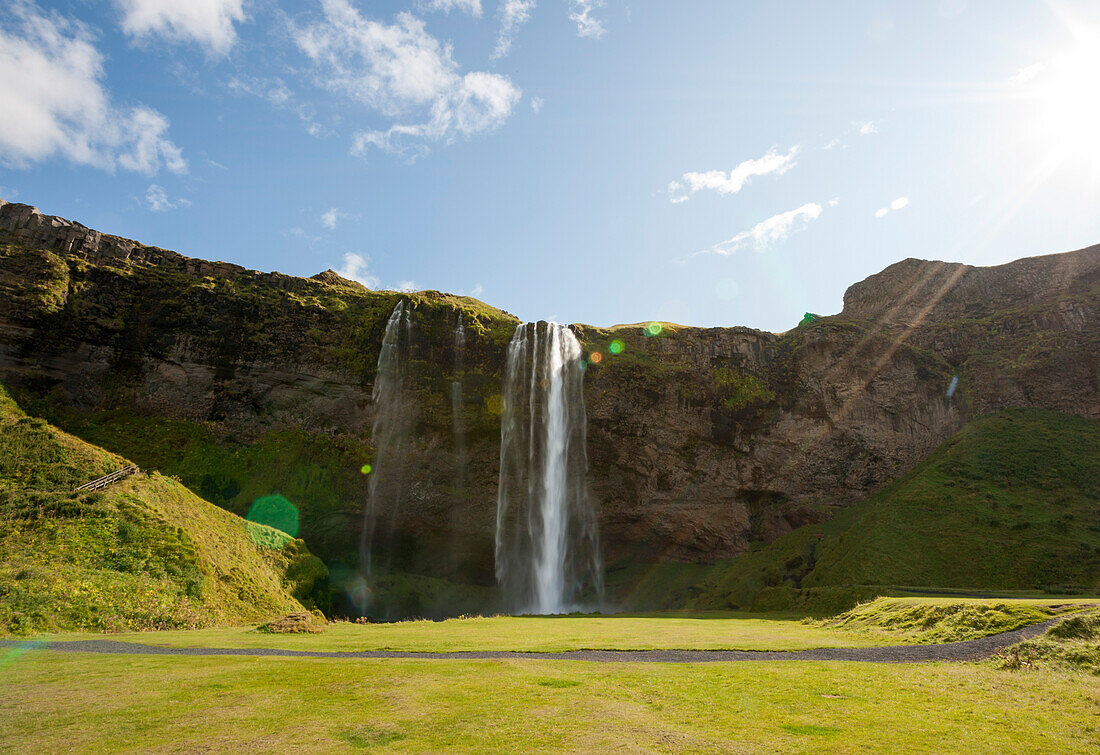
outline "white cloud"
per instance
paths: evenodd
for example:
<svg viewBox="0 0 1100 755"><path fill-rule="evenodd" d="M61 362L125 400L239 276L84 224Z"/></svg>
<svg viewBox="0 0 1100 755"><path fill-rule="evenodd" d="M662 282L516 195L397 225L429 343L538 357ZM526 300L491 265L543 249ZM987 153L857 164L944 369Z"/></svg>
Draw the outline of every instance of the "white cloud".
<svg viewBox="0 0 1100 755"><path fill-rule="evenodd" d="M534 113L538 114L541 110L543 106L545 101L542 97L533 97L530 102L531 107Z"/></svg>
<svg viewBox="0 0 1100 755"><path fill-rule="evenodd" d="M460 73L449 45L444 45L425 31L424 22L408 13L399 13L393 26L363 17L347 0L323 0L324 20L294 31L295 42L304 54L314 63L318 84L366 105L391 119L420 118L420 122L395 123L385 130L358 131L353 137L352 154L363 155L371 146L397 153L423 154L428 151L427 143L439 141L449 143L459 136L467 137L495 129L508 118L523 93L505 76L483 72Z"/></svg>
<svg viewBox="0 0 1100 755"><path fill-rule="evenodd" d="M185 173L188 167L180 149L167 136L169 122L161 113L142 105L125 108L115 106L103 84L103 57L93 43L93 35L84 25L55 13L45 14L30 2L16 0L5 13L0 10L0 123L0 164L21 168L55 156L111 171L118 168L154 175L162 166L175 173Z"/></svg>
<svg viewBox="0 0 1100 755"><path fill-rule="evenodd" d="M457 10L464 11L475 17L480 17L482 14L481 0L419 0L418 7L427 12L438 11L449 13L453 10Z"/></svg>
<svg viewBox="0 0 1100 755"><path fill-rule="evenodd" d="M489 59L495 60L507 55L511 48L514 34L517 29L530 18L530 14L536 5L536 0L503 0L499 10L501 25L496 45Z"/></svg>
<svg viewBox="0 0 1100 755"><path fill-rule="evenodd" d="M751 247L761 250L787 238L791 234L806 227L810 221L817 219L823 211L821 205L814 203L808 203L798 208L773 216L757 224L749 230L740 233L732 238L714 245L708 249L702 250L692 255L709 254L730 255L742 249Z"/></svg>
<svg viewBox="0 0 1100 755"><path fill-rule="evenodd" d="M226 54L237 40L234 23L244 21L243 0L115 0L116 5L122 13L122 28L125 33L136 39L142 40L152 36L159 36L174 41L195 42L218 54Z"/></svg>
<svg viewBox="0 0 1100 755"><path fill-rule="evenodd" d="M1012 85L1020 85L1028 83L1039 77L1047 71L1047 66L1043 63L1036 63L1031 65L1021 68L1010 78L1008 83Z"/></svg>
<svg viewBox="0 0 1100 755"><path fill-rule="evenodd" d="M484 292L484 288L481 283L478 283L468 292L464 295L476 298L481 296Z"/></svg>
<svg viewBox="0 0 1100 755"><path fill-rule="evenodd" d="M369 260L356 253L344 253L343 258L343 265L334 271L342 277L351 280L356 281L373 290L382 290L382 285L380 279L369 271ZM414 280L402 280L390 289L401 292L414 292L420 290Z"/></svg>
<svg viewBox="0 0 1100 755"><path fill-rule="evenodd" d="M831 199L827 203L829 207L834 207L840 204L840 197L835 197Z"/></svg>
<svg viewBox="0 0 1100 755"><path fill-rule="evenodd" d="M569 18L576 24L578 36L597 39L603 37L606 31L601 20L595 18L591 15L594 9L604 5L603 0L571 0L571 6Z"/></svg>
<svg viewBox="0 0 1100 755"><path fill-rule="evenodd" d="M860 135L868 135L877 133L878 129L878 125L872 121L859 121L854 124L858 129Z"/></svg>
<svg viewBox="0 0 1100 755"><path fill-rule="evenodd" d="M800 148L795 144L785 156L778 153L773 149L760 158L744 161L727 173L719 170L684 173L681 179L670 182L667 189L672 203L676 204L684 202L694 193L705 190L713 190L721 194L731 194L739 192L752 177L773 174L781 175L796 165L795 158Z"/></svg>
<svg viewBox="0 0 1100 755"><path fill-rule="evenodd" d="M188 207L192 204L188 199L181 198L171 202L165 189L157 184L152 184L148 187L145 198L148 208L154 212L161 212L180 207Z"/></svg>
<svg viewBox="0 0 1100 755"><path fill-rule="evenodd" d="M341 214L337 208L330 208L330 209L321 214L321 222L324 227L331 230L335 229L339 218Z"/></svg>
<svg viewBox="0 0 1100 755"><path fill-rule="evenodd" d="M875 217L880 219L886 216L889 212L904 209L909 203L909 197L898 197L891 202L888 207L883 207L875 212Z"/></svg>
<svg viewBox="0 0 1100 755"><path fill-rule="evenodd" d="M369 262L359 254L351 253L345 253L343 259L343 265L334 272L345 278L358 282L371 289L378 289L380 285L380 280L369 272Z"/></svg>
<svg viewBox="0 0 1100 755"><path fill-rule="evenodd" d="M839 138L834 138L824 145L823 148L825 150L830 150L842 144L842 140Z"/></svg>

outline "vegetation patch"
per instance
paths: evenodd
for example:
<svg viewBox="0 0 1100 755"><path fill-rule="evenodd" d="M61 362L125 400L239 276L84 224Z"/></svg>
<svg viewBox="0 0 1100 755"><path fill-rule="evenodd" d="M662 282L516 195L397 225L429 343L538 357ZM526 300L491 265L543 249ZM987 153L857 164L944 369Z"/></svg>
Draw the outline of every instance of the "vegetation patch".
<svg viewBox="0 0 1100 755"><path fill-rule="evenodd" d="M992 661L995 667L1008 670L1034 669L1043 667L1087 672L1100 677L1100 610L1094 610L1083 614L1068 617L1048 629L1044 635L1017 644L998 653Z"/></svg>
<svg viewBox="0 0 1100 755"><path fill-rule="evenodd" d="M282 634L321 633L327 628L327 621L321 612L295 612L283 617L257 626L257 631L270 634Z"/></svg>
<svg viewBox="0 0 1100 755"><path fill-rule="evenodd" d="M815 622L822 626L858 631L897 635L914 642L931 644L963 641L1010 631L1045 621L1059 610L1048 605L1026 602L991 602L890 598L880 598L860 605L835 617Z"/></svg>
<svg viewBox="0 0 1100 755"><path fill-rule="evenodd" d="M315 585L324 580L325 567L302 543L261 525L248 525L240 518L196 497L177 481L157 474L137 474L94 493L73 493L77 486L127 465L128 461L59 431L40 418L27 417L0 386L0 633L29 634L63 630L118 631L190 628L250 622L301 609L299 598L308 602Z"/></svg>

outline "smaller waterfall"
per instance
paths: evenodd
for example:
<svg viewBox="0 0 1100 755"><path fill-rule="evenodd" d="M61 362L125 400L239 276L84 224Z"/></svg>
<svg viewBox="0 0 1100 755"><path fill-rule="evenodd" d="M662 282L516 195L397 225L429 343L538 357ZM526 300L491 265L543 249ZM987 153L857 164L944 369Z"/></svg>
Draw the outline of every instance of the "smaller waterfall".
<svg viewBox="0 0 1100 755"><path fill-rule="evenodd" d="M374 415L371 438L374 454L370 472L360 547L360 571L369 577L372 572L376 555L372 550L381 543L388 544L394 521L407 495L404 465L412 424L414 409L406 394L409 349L412 337L411 305L403 300L396 305L387 322L372 392Z"/></svg>
<svg viewBox="0 0 1100 755"><path fill-rule="evenodd" d="M512 611L545 614L563 613L577 608L582 602L602 599L602 580L595 509L587 488L586 422L580 344L571 330L555 323L518 325L509 346L503 394L501 453L495 544L496 574L507 604Z"/></svg>
<svg viewBox="0 0 1100 755"><path fill-rule="evenodd" d="M462 313L458 311L454 335L454 356L453 379L451 385L452 428L453 432L456 470L455 483L455 493L459 503L463 502L465 491L467 457L463 416L463 395L462 374L464 367L464 355L466 336Z"/></svg>

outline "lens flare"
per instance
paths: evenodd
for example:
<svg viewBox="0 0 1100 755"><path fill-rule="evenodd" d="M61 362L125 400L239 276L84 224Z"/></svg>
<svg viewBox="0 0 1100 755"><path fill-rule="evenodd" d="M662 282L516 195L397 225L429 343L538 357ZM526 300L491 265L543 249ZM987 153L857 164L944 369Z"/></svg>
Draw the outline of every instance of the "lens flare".
<svg viewBox="0 0 1100 755"><path fill-rule="evenodd" d="M600 352L592 352L589 356L589 361L593 364L598 364L602 361L603 357Z"/></svg>
<svg viewBox="0 0 1100 755"><path fill-rule="evenodd" d="M658 322L652 322L644 327L644 332L647 337L653 337L661 334L663 330L663 326Z"/></svg>
<svg viewBox="0 0 1100 755"><path fill-rule="evenodd" d="M364 464L360 470L363 475L369 475L372 470L372 466L369 464Z"/></svg>
<svg viewBox="0 0 1100 755"><path fill-rule="evenodd" d="M615 355L619 354L623 352L625 348L625 343L621 340L617 339L612 341L609 345L608 349L611 354Z"/></svg>
<svg viewBox="0 0 1100 755"><path fill-rule="evenodd" d="M286 533L292 536L297 536L299 529L299 511L291 502L281 495L275 494L256 499L251 506L246 517L248 521L263 524Z"/></svg>

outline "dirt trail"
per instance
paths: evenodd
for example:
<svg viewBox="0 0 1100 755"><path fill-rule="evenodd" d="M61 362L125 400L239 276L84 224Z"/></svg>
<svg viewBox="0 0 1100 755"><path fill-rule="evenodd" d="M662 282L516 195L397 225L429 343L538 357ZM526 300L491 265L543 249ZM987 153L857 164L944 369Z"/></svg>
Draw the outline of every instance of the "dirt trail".
<svg viewBox="0 0 1100 755"><path fill-rule="evenodd" d="M443 652L368 651L322 651L252 648L173 648L110 640L48 641L0 640L0 648L21 648L59 652L107 654L194 656L267 656L346 659L381 659L390 658L444 660L570 660L600 662L655 662L678 663L754 661L851 661L881 663L897 663L981 660L1003 648L1042 633L1061 618L1007 632L969 641L932 645L912 645L862 648L832 648L797 651L677 650L620 651L616 650L583 650L560 652L482 651Z"/></svg>

